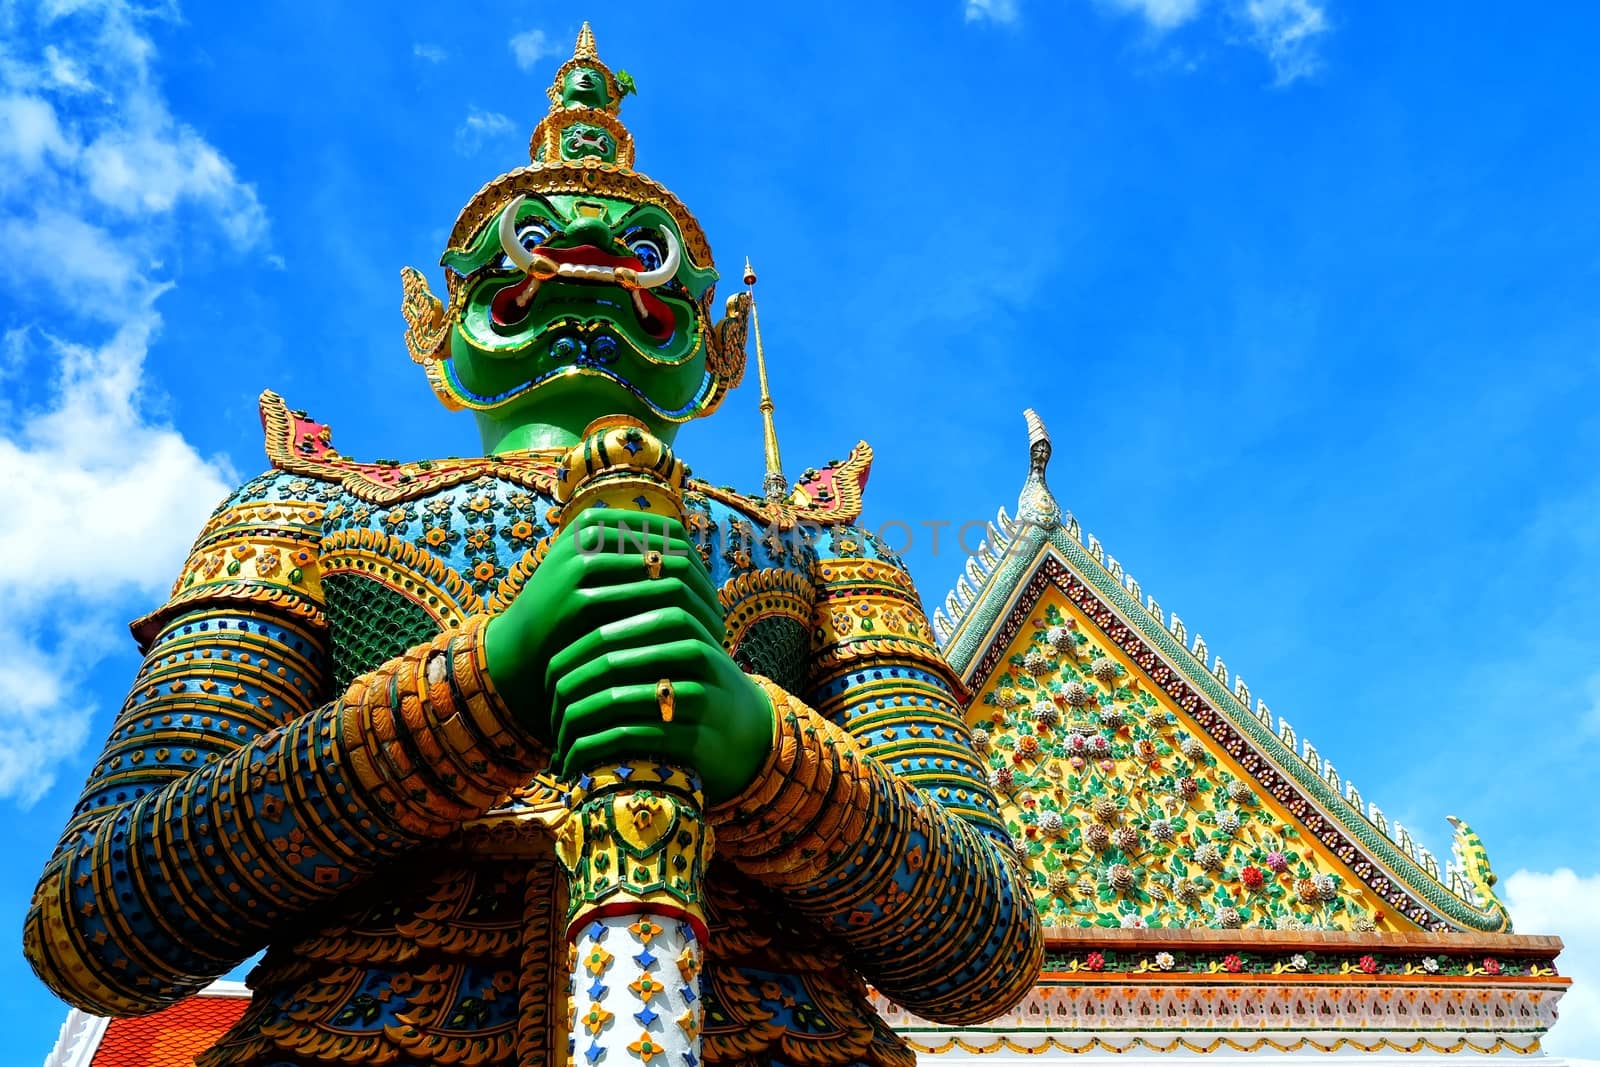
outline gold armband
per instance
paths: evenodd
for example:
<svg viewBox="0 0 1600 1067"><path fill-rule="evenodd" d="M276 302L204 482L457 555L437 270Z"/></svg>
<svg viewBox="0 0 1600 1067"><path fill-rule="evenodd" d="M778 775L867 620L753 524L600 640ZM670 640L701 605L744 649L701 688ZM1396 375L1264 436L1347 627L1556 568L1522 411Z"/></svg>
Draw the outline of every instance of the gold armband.
<svg viewBox="0 0 1600 1067"><path fill-rule="evenodd" d="M353 682L341 702L341 733L351 752L355 781L402 829L419 836L442 836L461 822L480 815L525 781L544 754L535 739L520 727L493 688L486 672L482 636L487 616L473 616L460 627L444 633Z"/></svg>

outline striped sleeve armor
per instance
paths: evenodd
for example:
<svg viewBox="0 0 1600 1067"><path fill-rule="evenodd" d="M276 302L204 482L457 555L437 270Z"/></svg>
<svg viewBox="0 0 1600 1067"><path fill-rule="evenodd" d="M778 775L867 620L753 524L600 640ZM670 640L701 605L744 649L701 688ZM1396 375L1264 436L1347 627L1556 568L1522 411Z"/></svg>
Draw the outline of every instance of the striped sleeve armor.
<svg viewBox="0 0 1600 1067"><path fill-rule="evenodd" d="M939 655L911 581L902 566L863 532L846 526L826 531L818 546L812 680L804 701L762 678L776 710L775 744L767 765L749 789L714 812L720 848L741 870L774 889L841 939L865 976L885 994L931 1020L954 1024L978 1022L1004 1011L1026 993L1043 960L1042 931L954 694L960 687Z"/></svg>
<svg viewBox="0 0 1600 1067"><path fill-rule="evenodd" d="M151 1011L194 992L262 946L281 923L338 896L390 858L422 841L443 836L502 797L542 758L493 692L484 669L481 615L357 678L339 698L328 702L326 634L316 562L322 507L306 480L271 473L247 485L221 507L201 534L167 607L134 625L146 653L139 675L33 897L25 928L25 950L38 975L61 997L91 1013L130 1014Z"/></svg>

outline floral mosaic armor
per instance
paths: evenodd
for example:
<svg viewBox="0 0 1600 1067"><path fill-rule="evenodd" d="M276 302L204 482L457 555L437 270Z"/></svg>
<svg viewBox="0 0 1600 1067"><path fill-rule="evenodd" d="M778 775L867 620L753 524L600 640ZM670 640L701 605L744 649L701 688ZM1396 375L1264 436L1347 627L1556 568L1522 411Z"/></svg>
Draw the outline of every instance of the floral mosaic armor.
<svg viewBox="0 0 1600 1067"><path fill-rule="evenodd" d="M165 607L133 624L146 659L35 894L24 937L34 970L65 1000L103 1015L146 1013L192 993L265 946L245 1019L200 1062L209 1065L597 1063L597 1047L568 1046L567 1030L637 1032L630 1056L662 1067L661 1029L699 1030L705 1059L719 1063L908 1065L914 1058L868 1006L865 981L927 1019L971 1023L1005 1010L1031 987L1042 960L1041 928L962 714L960 686L937 651L903 565L855 524L871 455L864 446L781 495L754 498L695 482L685 496L689 533L719 592L728 655L765 691L773 710L772 749L749 787L707 811L717 845L707 881L709 931L699 1005L668 1007L653 997L652 974L694 964L662 953L666 932L643 921L580 960L567 958L564 882L552 846L570 807L572 782L548 774L549 754L498 693L485 650L486 626L529 585L554 535L555 454L511 446L483 459L363 465L334 452L328 430L267 393L261 405L272 469L231 495L205 525ZM615 115L622 84L599 62L586 26L535 138L534 164L484 187L452 235L450 302L434 300L414 271L406 275L408 343L445 401L496 418L472 329L536 310L520 341L581 374L602 377L669 422L709 412L742 373L743 335L737 299L723 324L710 326L710 252L681 204L631 169L632 147ZM669 283L631 300L653 364L693 369L694 386L676 407L647 376L624 375L630 333L572 323L576 298L560 286L561 243L542 244L539 226L608 226L625 238L642 214L656 229L617 279L677 268ZM583 1019L569 1019L568 969L606 993ZM544 279L492 242L497 231L553 264ZM625 956L635 981L607 987Z"/></svg>

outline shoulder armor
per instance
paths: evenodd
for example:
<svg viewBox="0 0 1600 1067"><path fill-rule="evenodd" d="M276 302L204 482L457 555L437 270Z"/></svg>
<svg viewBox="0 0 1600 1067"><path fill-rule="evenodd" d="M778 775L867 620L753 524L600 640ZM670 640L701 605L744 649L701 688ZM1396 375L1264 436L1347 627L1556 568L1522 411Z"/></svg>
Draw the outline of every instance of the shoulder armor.
<svg viewBox="0 0 1600 1067"><path fill-rule="evenodd" d="M269 390L260 395L260 412L265 434L265 449L273 468L341 485L351 495L368 503L389 504L415 499L489 474L549 494L555 485L555 464L551 458L535 455L453 458L402 463L391 461L361 462L345 457L331 446L331 428L310 418L305 411L290 410L279 395Z"/></svg>
<svg viewBox="0 0 1600 1067"><path fill-rule="evenodd" d="M144 652L167 622L183 612L221 603L253 606L282 617L296 618L316 629L326 625L317 559L322 523L327 507L322 485L275 469L245 483L214 510L195 542L164 606L130 623L130 630Z"/></svg>
<svg viewBox="0 0 1600 1067"><path fill-rule="evenodd" d="M786 499L775 501L746 495L725 487L718 487L696 480L690 480L693 490L781 527L787 527L802 523L813 525L839 525L854 522L862 512L864 489L869 476L873 455L869 445L861 440L845 460L831 462L820 469L812 468L805 471Z"/></svg>

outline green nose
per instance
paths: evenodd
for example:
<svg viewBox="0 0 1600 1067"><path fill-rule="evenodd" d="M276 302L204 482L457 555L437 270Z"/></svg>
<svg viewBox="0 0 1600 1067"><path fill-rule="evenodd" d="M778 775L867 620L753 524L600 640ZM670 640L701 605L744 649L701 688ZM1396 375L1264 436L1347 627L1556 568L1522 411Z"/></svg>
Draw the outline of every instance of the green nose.
<svg viewBox="0 0 1600 1067"><path fill-rule="evenodd" d="M613 244L612 232L603 219L596 217L584 217L566 227L566 235L573 246L584 245L592 245L601 249L609 250Z"/></svg>

